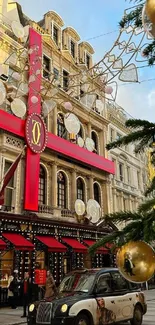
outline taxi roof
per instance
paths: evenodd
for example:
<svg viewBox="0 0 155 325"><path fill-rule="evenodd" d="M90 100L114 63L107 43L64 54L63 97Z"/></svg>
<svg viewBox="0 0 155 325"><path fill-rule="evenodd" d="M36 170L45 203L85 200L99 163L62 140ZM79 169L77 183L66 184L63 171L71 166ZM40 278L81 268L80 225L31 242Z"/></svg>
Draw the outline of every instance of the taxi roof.
<svg viewBox="0 0 155 325"><path fill-rule="evenodd" d="M65 275L71 275L77 273L82 273L80 274L87 273L97 273L95 274L99 273L110 272L114 271L118 271L118 269L113 267L106 267L104 268L96 268L86 269L88 268L78 269L74 270L67 274Z"/></svg>

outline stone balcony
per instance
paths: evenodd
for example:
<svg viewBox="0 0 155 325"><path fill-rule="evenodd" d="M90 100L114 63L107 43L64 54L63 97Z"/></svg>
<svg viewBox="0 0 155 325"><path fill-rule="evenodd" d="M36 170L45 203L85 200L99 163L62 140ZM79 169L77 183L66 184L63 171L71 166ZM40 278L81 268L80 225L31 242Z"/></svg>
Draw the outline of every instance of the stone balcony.
<svg viewBox="0 0 155 325"><path fill-rule="evenodd" d="M59 221L64 221L73 222L74 224L74 219L76 223L77 221L75 217L75 212L68 209L59 208L57 207L53 207L45 205L39 205L39 209L37 213L38 217L42 218L51 219Z"/></svg>
<svg viewBox="0 0 155 325"><path fill-rule="evenodd" d="M112 186L122 191L127 192L130 194L141 196L143 195L143 191L141 189L137 189L137 188L129 184L123 182L123 181L118 180L114 180L113 179Z"/></svg>

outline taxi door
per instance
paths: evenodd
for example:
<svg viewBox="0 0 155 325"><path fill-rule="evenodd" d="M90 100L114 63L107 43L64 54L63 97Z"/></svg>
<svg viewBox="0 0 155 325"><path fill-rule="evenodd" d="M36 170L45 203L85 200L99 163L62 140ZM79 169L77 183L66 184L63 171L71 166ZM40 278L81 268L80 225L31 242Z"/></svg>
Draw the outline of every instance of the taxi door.
<svg viewBox="0 0 155 325"><path fill-rule="evenodd" d="M112 278L110 272L105 273L101 274L97 280L95 294L95 299L96 303L95 306L96 312L94 309L94 315L96 316L94 322L96 325L100 324L104 325L109 324L113 324L116 320L117 322L116 313L115 296L113 296L112 283Z"/></svg>
<svg viewBox="0 0 155 325"><path fill-rule="evenodd" d="M112 281L112 286L114 297L113 303L114 305L113 310L116 316L116 321L119 322L131 319L133 317L134 307L134 296L132 292L130 291L128 283L122 276L118 271L113 271L112 273L111 271Z"/></svg>

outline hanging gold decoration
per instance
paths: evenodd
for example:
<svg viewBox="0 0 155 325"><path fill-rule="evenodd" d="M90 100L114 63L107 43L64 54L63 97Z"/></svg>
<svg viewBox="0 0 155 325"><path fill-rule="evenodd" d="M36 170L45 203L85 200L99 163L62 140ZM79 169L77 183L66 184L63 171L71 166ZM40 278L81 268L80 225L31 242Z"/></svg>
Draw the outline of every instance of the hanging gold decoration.
<svg viewBox="0 0 155 325"><path fill-rule="evenodd" d="M127 279L128 281L136 283L140 283L147 282L153 275L155 271L155 255L154 251L151 246L146 243L142 241L139 241L135 242L130 242L126 244L119 249L117 253L116 262L119 270L123 277Z"/></svg>
<svg viewBox="0 0 155 325"><path fill-rule="evenodd" d="M155 0L147 0L146 3L146 13L152 23L155 23Z"/></svg>

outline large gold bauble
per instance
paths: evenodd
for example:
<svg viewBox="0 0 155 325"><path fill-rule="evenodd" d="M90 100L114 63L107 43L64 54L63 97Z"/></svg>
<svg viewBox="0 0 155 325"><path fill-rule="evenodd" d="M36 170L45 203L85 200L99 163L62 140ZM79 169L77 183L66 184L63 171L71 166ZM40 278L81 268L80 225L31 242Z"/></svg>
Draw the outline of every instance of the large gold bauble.
<svg viewBox="0 0 155 325"><path fill-rule="evenodd" d="M146 0L146 13L148 17L152 23L155 23L155 0Z"/></svg>
<svg viewBox="0 0 155 325"><path fill-rule="evenodd" d="M147 282L153 275L155 271L155 255L154 251L151 246L146 243L142 241L139 241L135 242L130 242L126 244L119 249L117 253L116 260L117 265L120 272L123 276L125 278L130 282L139 283Z"/></svg>

